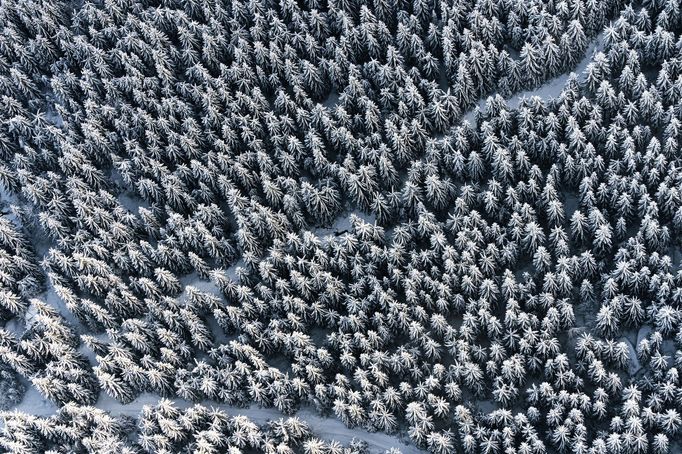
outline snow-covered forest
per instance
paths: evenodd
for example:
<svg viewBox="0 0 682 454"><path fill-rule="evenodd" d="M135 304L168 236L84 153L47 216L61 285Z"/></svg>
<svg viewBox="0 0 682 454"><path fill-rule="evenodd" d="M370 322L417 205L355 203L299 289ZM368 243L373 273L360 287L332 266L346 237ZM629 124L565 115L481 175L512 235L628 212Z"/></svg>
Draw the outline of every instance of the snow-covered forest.
<svg viewBox="0 0 682 454"><path fill-rule="evenodd" d="M682 190L682 14L680 0L2 0L0 7L0 453L518 454L661 454L682 452Z"/></svg>

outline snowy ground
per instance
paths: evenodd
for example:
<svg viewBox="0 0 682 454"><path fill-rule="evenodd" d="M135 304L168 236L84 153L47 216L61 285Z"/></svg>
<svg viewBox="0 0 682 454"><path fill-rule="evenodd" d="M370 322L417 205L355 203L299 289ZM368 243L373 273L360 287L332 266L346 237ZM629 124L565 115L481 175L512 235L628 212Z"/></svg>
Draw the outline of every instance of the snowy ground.
<svg viewBox="0 0 682 454"><path fill-rule="evenodd" d="M542 85L534 89L520 92L506 99L509 108L518 108L522 99L528 99L537 96L546 101L559 95L564 87L569 77L572 73L582 77L585 70L595 54L603 49L603 32L597 35L589 45L583 58L571 72L563 74L547 81ZM472 126L475 122L475 115L477 110L484 111L486 106L487 98L479 101L478 105L466 113L463 117L462 121L468 121Z"/></svg>
<svg viewBox="0 0 682 454"><path fill-rule="evenodd" d="M58 409L56 405L43 397L36 388L30 385L30 382L22 401L12 410L28 413L37 416L48 416L54 414Z"/></svg>
<svg viewBox="0 0 682 454"><path fill-rule="evenodd" d="M183 292L180 294L179 298L181 299L187 296L188 291L190 287L201 292L208 293L216 296L221 297L221 293L217 286L212 281L203 279L195 272L184 276L179 279L180 283L184 288ZM230 277L234 279L236 276L233 271ZM230 269L234 268L236 265L230 268ZM230 274L230 270L228 270L228 274Z"/></svg>
<svg viewBox="0 0 682 454"><path fill-rule="evenodd" d="M60 113L53 108L45 112L45 116L46 120L54 125L59 128L62 128L64 123L62 116L59 114Z"/></svg>
<svg viewBox="0 0 682 454"><path fill-rule="evenodd" d="M141 207L149 209L150 205L146 202L140 198L130 193L126 192L122 192L122 193L118 195L118 199L121 204L132 213L137 215L139 212L139 208Z"/></svg>
<svg viewBox="0 0 682 454"><path fill-rule="evenodd" d="M338 102L339 98L339 94L334 91L332 91L328 96L322 103L323 106L329 109L334 109Z"/></svg>
<svg viewBox="0 0 682 454"><path fill-rule="evenodd" d="M321 227L311 230L320 238L324 238L326 237L340 235L346 232L352 232L352 225L350 219L351 215L354 215L366 222L373 224L376 220L376 216L373 214L368 214L358 210L357 210L344 214L338 217L329 228Z"/></svg>

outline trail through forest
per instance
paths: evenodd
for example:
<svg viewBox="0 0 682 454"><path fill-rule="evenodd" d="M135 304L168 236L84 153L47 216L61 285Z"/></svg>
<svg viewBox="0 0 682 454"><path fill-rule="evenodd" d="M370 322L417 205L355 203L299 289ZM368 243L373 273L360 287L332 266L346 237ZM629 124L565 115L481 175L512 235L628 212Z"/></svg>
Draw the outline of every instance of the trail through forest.
<svg viewBox="0 0 682 454"><path fill-rule="evenodd" d="M600 32L592 41L588 47L583 58L581 60L571 72L564 73L554 78L547 81L536 88L529 90L525 90L512 95L506 99L508 107L514 109L518 107L522 99L528 99L537 96L546 101L559 95L563 89L571 73L575 73L578 77L582 77L585 70L595 54L603 49L603 32ZM488 97L480 100L476 106L468 111L462 118L472 124L475 122L475 116L477 108L482 112L485 110Z"/></svg>
<svg viewBox="0 0 682 454"><path fill-rule="evenodd" d="M397 448L404 454L418 454L426 452L402 441L399 435L389 435L379 432L373 433L361 428L349 428L336 418L318 416L314 409L307 407L302 407L295 415L309 424L310 428L316 437L329 441L336 441L346 445L351 442L354 438L366 441L371 453L382 453L391 448ZM144 393L128 404L123 404L102 392L95 407L108 411L113 416L121 416L138 417L145 406L155 406L160 398L152 393ZM245 416L258 425L262 425L271 420L289 417L273 408L260 408L254 405L244 408L227 405L211 401L205 401L200 404L225 411L229 416L240 415ZM46 399L33 387L29 387L23 401L14 409L37 416L49 417L57 412L57 407ZM195 403L181 399L170 399L178 409L186 409Z"/></svg>

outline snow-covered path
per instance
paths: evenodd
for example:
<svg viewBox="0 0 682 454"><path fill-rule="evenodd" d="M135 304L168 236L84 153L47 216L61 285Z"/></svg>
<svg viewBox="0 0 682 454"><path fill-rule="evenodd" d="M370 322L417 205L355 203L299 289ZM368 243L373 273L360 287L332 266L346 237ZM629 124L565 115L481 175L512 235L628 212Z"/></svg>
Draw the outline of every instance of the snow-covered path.
<svg viewBox="0 0 682 454"><path fill-rule="evenodd" d="M312 408L304 407L297 412L296 416L308 423L314 435L319 438L329 441L336 441L346 445L355 438L367 442L371 453L383 453L391 448L397 448L404 454L423 454L425 451L406 443L398 435L388 435L384 433L373 433L361 428L349 428L336 418L319 416ZM95 406L100 409L107 411L113 416L123 415L133 417L138 417L145 406L155 406L161 398L153 393L143 393L131 403L123 404L110 397L102 392ZM202 405L221 409L229 415L241 415L246 416L260 426L270 420L288 417L274 408L263 408L253 405L249 407L242 408L210 401L203 401ZM56 413L58 407L43 398L34 387L30 387L21 403L15 407L15 411L26 412L36 416L47 417ZM177 408L184 409L195 404L182 399L175 398L171 399Z"/></svg>
<svg viewBox="0 0 682 454"><path fill-rule="evenodd" d="M583 58L572 71L564 73L547 81L540 86L533 89L519 92L506 99L507 105L511 108L517 109L522 99L527 99L537 96L545 100L556 97L561 93L570 75L574 73L580 77L582 77L585 70L595 54L603 49L603 32L600 32L592 41L588 47ZM480 100L477 106L468 111L462 118L472 124L474 124L476 110L484 111L486 106L487 98Z"/></svg>
<svg viewBox="0 0 682 454"><path fill-rule="evenodd" d="M603 32L600 32L593 40L588 47L583 58L571 72L562 74L548 81L542 85L534 89L518 93L506 101L510 108L517 108L523 98L531 98L537 96L545 100L556 97L561 93L571 73L574 73L581 78L584 76L584 72L596 53L600 52L603 47Z"/></svg>

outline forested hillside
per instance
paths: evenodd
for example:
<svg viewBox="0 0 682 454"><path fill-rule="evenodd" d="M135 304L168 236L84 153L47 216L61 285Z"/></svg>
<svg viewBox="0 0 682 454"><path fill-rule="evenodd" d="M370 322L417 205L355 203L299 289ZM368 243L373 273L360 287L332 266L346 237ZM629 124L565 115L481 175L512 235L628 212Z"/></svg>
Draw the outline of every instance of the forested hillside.
<svg viewBox="0 0 682 454"><path fill-rule="evenodd" d="M0 2L0 260L0 453L191 453L344 454L429 452L435 454L661 454L682 452L682 227L682 15L680 0L285 0L7 0Z"/></svg>

